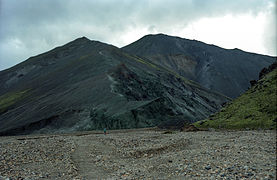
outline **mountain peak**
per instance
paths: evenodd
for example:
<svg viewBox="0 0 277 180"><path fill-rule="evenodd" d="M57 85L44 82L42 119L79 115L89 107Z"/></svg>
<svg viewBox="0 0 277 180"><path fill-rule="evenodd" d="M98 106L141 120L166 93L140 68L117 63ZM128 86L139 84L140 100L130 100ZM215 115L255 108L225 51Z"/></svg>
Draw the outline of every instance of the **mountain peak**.
<svg viewBox="0 0 277 180"><path fill-rule="evenodd" d="M151 34L145 35L145 37L148 36L152 37L151 36L153 37L154 35L154 37L157 36L169 36L167 35L162 33L158 33L156 34Z"/></svg>
<svg viewBox="0 0 277 180"><path fill-rule="evenodd" d="M84 36L81 37L76 39L76 40L89 41L91 40Z"/></svg>
<svg viewBox="0 0 277 180"><path fill-rule="evenodd" d="M150 34L146 35L140 39L148 38L153 39L153 38L156 39L156 38L159 39L164 39L173 38L177 38L175 36L171 36L166 34L160 33L156 33L158 34Z"/></svg>
<svg viewBox="0 0 277 180"><path fill-rule="evenodd" d="M85 47L87 48L92 47L96 48L96 47L100 48L98 47L111 47L109 46L115 47L113 46L99 41L93 40L91 40L84 36L79 38L78 38L64 45L63 47L73 47L80 48Z"/></svg>
<svg viewBox="0 0 277 180"><path fill-rule="evenodd" d="M70 42L73 43L81 43L90 42L91 40L84 36L82 37L80 37Z"/></svg>

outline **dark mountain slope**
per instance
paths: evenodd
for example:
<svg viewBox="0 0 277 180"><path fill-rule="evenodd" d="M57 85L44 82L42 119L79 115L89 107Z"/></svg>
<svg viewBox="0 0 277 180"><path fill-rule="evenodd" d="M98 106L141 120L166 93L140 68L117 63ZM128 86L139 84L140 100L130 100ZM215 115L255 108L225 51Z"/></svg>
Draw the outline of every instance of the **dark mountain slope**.
<svg viewBox="0 0 277 180"><path fill-rule="evenodd" d="M84 37L40 55L31 58L9 69L0 72L0 135L25 134L35 132L43 133L52 132L67 132L81 130L101 129L105 127L110 129L123 128L133 128L154 126L169 119L176 118L191 122L202 119L215 112L220 108L222 103L229 101L226 97L201 87L158 65L154 65L147 60L126 53L116 47L95 41L91 41Z"/></svg>
<svg viewBox="0 0 277 180"><path fill-rule="evenodd" d="M97 41L91 41L85 37L79 38L63 46L54 49L50 51L34 57L32 57L21 63L9 69L0 72L0 82L3 83L3 88L0 89L1 94L20 88L26 89L26 87L31 86L33 87L34 85L41 86L41 77L49 80L53 85L52 81L61 79L63 78L59 78L53 79L47 77L55 74L64 73L60 70L65 70L74 71L74 66L76 65L84 67L81 63L83 61L79 61L90 55L97 54L99 49L112 49L117 47L104 44ZM73 76L73 74L68 74L68 76ZM45 84L44 80L42 84ZM83 75L86 73L82 73Z"/></svg>
<svg viewBox="0 0 277 180"><path fill-rule="evenodd" d="M246 129L244 128L253 129L261 129L259 128L268 129L276 129L277 115L277 94L277 62L268 68L264 69L260 80L254 85L245 93L230 103L219 112L212 116L208 119L204 121L198 122L195 124L199 127L219 128L234 129ZM265 75L264 73L268 73Z"/></svg>
<svg viewBox="0 0 277 180"><path fill-rule="evenodd" d="M258 74L261 69L273 63L276 59L276 58L268 56L245 52L238 49L232 49L230 50L221 48L213 45L209 45L202 42L164 35L162 34L158 34L156 35L147 35L135 42L122 48L125 51L129 53L148 58L151 62L155 63L179 73L181 75L192 80L197 82L201 85L212 90L214 90L233 98L236 97L245 91L250 86L249 81L254 79L258 79Z"/></svg>

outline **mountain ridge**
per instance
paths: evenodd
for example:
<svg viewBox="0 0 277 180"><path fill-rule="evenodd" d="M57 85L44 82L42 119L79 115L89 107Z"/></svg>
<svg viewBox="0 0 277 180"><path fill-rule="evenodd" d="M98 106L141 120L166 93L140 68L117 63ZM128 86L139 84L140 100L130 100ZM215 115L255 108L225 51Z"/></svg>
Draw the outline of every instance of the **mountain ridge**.
<svg viewBox="0 0 277 180"><path fill-rule="evenodd" d="M207 43L200 40L195 39L191 39L178 36L170 35L162 33L156 33L152 34L149 34L145 35L131 43L123 46L120 48L123 49L133 44L142 39L146 38L150 38L154 37L157 38L161 37L172 38L180 40L187 40L187 41L200 43L204 45L212 46L219 49L228 50L238 51L248 53L256 55L261 55L270 57L275 58L277 57L277 56L265 54L258 53L241 49L239 48L225 48L215 44L211 43Z"/></svg>
<svg viewBox="0 0 277 180"><path fill-rule="evenodd" d="M122 48L124 50L129 53L144 57L157 64L169 68L178 73L182 76L197 82L201 85L209 89L220 92L232 98L236 97L245 91L250 86L249 81L253 79L258 79L258 74L261 69L273 63L276 59L276 57L266 56L253 53L244 52L244 51L236 49L224 49L214 45L210 45L199 41L186 39L174 36L170 36L162 34L155 35L147 35L132 43Z"/></svg>
<svg viewBox="0 0 277 180"><path fill-rule="evenodd" d="M202 56L191 56L184 54L184 47L193 50L192 55L202 54L201 48L190 47L182 43L183 39L178 37L180 49L163 47L169 51L154 58L129 52L124 48L119 47L82 37L43 53L29 58L25 61L6 70L0 72L0 135L12 135L36 133L48 133L81 131L107 128L111 129L151 127L167 121L189 123L201 120L218 111L230 98L218 91L205 87L199 82L195 82L193 78L188 79L189 75L193 77L199 67L206 59L201 59ZM160 34L156 37L169 38L174 45L174 38ZM164 64L159 62L160 57L163 61L167 58ZM200 44L196 41L188 40L193 43ZM222 76L216 72L215 77ZM218 47L220 52L225 51ZM239 54L243 52L236 50ZM256 79L251 76L251 80Z"/></svg>
<svg viewBox="0 0 277 180"><path fill-rule="evenodd" d="M224 96L201 87L173 73L160 68L146 59L127 53L121 49L104 43L92 41L82 38L76 40L37 56L30 58L6 71L0 73L1 86L0 93L0 135L10 135L38 133L69 132L83 130L103 129L105 127L111 129L146 127L155 126L164 121L174 118L180 118L185 122L193 122L199 120L220 109L221 104L229 100Z"/></svg>

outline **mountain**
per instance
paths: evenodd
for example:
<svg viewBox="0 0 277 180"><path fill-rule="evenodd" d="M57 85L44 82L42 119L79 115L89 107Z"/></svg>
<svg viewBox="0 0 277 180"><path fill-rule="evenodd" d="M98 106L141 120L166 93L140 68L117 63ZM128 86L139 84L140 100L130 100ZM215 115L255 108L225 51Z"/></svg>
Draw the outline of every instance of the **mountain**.
<svg viewBox="0 0 277 180"><path fill-rule="evenodd" d="M62 46L31 58L11 68L0 72L0 135L11 135L35 133L44 133L67 132L108 128L109 129L132 128L155 126L163 122L176 119L188 122L194 122L205 118L220 109L222 104L229 100L227 97L202 87L197 84L158 64L157 65L144 58L129 54L114 46L82 37Z"/></svg>
<svg viewBox="0 0 277 180"><path fill-rule="evenodd" d="M277 63L275 63L268 68L263 69L262 73L260 73L261 78L258 82L254 83L252 87L245 93L230 103L219 112L209 117L209 119L195 123L197 127L215 128L238 129L246 129L244 128L253 129L276 129L277 115L277 94L276 96L277 88Z"/></svg>
<svg viewBox="0 0 277 180"><path fill-rule="evenodd" d="M126 52L147 58L153 63L158 64L179 74L184 77L197 82L204 87L221 93L229 97L234 98L246 91L250 85L249 80L258 79L258 75L262 68L266 67L276 61L276 57L272 57L268 56L245 52L238 49L224 49L214 45L210 45L199 41L170 36L162 34L157 34L155 35L147 35L136 41L122 48Z"/></svg>

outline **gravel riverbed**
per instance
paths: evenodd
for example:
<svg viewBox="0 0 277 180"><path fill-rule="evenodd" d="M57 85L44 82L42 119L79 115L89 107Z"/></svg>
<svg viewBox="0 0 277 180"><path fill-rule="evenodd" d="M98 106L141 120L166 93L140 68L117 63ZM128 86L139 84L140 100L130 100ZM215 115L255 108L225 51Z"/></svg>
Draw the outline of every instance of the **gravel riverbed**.
<svg viewBox="0 0 277 180"><path fill-rule="evenodd" d="M92 132L57 135L44 135L14 136L0 137L0 179L276 179L276 131L208 131L186 132L174 132L166 134L165 131L159 131L148 129L141 129L137 130L131 130L109 131L107 135L96 132Z"/></svg>

